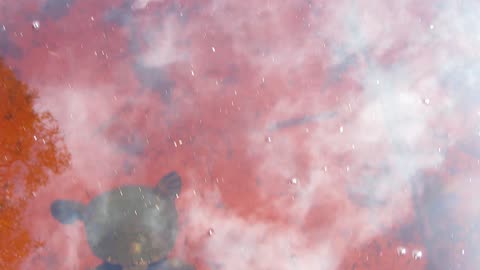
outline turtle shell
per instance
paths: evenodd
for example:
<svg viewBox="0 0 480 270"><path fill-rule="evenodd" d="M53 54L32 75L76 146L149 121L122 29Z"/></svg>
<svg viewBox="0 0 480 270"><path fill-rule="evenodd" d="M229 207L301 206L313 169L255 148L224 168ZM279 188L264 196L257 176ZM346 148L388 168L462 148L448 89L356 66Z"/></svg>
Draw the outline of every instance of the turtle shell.
<svg viewBox="0 0 480 270"><path fill-rule="evenodd" d="M130 185L106 192L93 199L85 210L83 218L88 242L95 255L111 264L118 264L123 266L144 265L165 259L174 246L177 232L177 211L172 197L164 196L160 193L156 193L154 189L147 187Z"/></svg>

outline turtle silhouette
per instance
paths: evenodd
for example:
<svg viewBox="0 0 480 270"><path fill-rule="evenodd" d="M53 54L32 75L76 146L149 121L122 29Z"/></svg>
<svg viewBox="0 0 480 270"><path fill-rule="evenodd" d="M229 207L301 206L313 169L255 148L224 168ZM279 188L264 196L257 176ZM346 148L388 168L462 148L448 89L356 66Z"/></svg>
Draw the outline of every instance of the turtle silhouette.
<svg viewBox="0 0 480 270"><path fill-rule="evenodd" d="M85 228L87 241L94 254L105 262L95 269L99 270L107 269L142 270L151 269L174 270L194 270L194 267L175 259L167 259L168 254L173 248L176 240L177 230L177 211L175 205L175 199L181 189L181 177L174 171L165 175L154 188L137 185L125 185L103 193L92 199L87 205L69 200L55 200L51 205L50 211L53 217L63 224L70 224L78 220L83 221Z"/></svg>

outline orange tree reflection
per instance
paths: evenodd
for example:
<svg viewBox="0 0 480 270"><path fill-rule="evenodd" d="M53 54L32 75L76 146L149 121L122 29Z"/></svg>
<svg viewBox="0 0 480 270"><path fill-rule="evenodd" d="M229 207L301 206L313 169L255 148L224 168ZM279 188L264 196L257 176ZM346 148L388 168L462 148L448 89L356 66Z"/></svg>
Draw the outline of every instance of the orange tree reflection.
<svg viewBox="0 0 480 270"><path fill-rule="evenodd" d="M18 269L21 262L33 249L42 245L42 243L35 241L24 226L22 219L22 214L27 204L28 199L35 195L35 191L47 182L50 173L59 173L70 164L70 155L65 146L55 120L49 112L38 113L33 108L37 96L36 92L30 89L26 84L19 81L0 58L0 269Z"/></svg>

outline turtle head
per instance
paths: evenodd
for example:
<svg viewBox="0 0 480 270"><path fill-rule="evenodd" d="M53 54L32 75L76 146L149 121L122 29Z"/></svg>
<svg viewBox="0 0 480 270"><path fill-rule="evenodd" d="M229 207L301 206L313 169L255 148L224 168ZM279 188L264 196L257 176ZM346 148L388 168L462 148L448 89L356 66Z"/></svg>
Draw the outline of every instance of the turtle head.
<svg viewBox="0 0 480 270"><path fill-rule="evenodd" d="M83 214L85 207L84 205L78 202L67 200L55 200L51 205L50 209L52 216L62 224L70 224L74 222L83 218Z"/></svg>
<svg viewBox="0 0 480 270"><path fill-rule="evenodd" d="M163 195L166 196L173 197L180 193L182 184L181 181L181 177L174 171L173 171L162 177L162 178L157 185L155 189L155 193Z"/></svg>

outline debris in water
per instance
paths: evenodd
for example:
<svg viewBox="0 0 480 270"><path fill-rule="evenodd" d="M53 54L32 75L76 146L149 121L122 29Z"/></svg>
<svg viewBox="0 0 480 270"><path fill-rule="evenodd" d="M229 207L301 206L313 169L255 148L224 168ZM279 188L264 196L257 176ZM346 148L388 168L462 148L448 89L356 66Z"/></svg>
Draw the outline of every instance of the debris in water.
<svg viewBox="0 0 480 270"><path fill-rule="evenodd" d="M408 250L404 247L398 247L397 250L397 255L402 256L406 255L407 251Z"/></svg>
<svg viewBox="0 0 480 270"><path fill-rule="evenodd" d="M38 30L40 27L40 22L36 20L32 22L32 26L34 30Z"/></svg>
<svg viewBox="0 0 480 270"><path fill-rule="evenodd" d="M422 258L423 255L422 251L418 250L413 250L412 254L412 258L413 256L414 260L418 260Z"/></svg>
<svg viewBox="0 0 480 270"><path fill-rule="evenodd" d="M211 236L214 234L214 231L211 227L208 231L208 235Z"/></svg>

